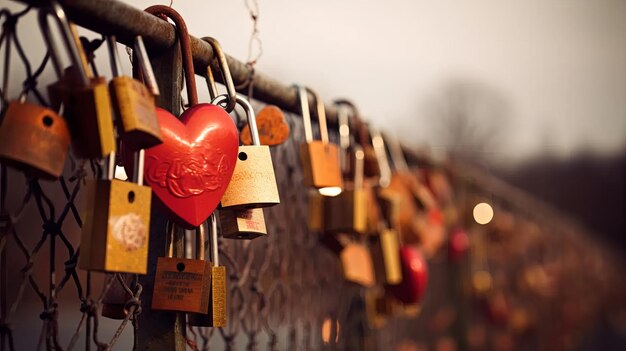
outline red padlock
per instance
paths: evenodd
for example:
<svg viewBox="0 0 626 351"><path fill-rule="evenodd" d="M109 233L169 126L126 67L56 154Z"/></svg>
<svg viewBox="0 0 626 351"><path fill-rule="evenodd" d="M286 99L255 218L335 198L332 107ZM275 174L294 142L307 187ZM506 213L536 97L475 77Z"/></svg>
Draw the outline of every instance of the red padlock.
<svg viewBox="0 0 626 351"><path fill-rule="evenodd" d="M187 28L181 16L169 6L155 5L144 10L154 15L169 17L175 24L183 53L182 57L189 103L191 107L180 116L180 120L167 111L157 108L157 114L164 143L145 150L145 181L152 189L157 198L169 211L173 220L182 225L191 228L197 227L208 218L217 206L230 180L236 163L239 145L237 128L227 112L218 106L204 103L198 104L190 42ZM125 149L126 160L131 160L132 150Z"/></svg>
<svg viewBox="0 0 626 351"><path fill-rule="evenodd" d="M405 245L399 249L402 269L402 282L397 285L387 286L387 289L400 301L407 304L413 304L421 302L426 291L428 280L428 268L427 263L420 251L416 247Z"/></svg>

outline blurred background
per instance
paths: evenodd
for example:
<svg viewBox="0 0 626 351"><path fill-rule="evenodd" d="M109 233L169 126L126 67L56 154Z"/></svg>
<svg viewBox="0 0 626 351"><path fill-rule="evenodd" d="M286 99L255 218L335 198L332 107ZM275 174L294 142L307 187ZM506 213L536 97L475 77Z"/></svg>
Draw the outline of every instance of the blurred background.
<svg viewBox="0 0 626 351"><path fill-rule="evenodd" d="M190 34L200 37L208 34L218 39L227 53L242 61L256 60L256 69L284 83L302 83L316 88L326 101L341 97L352 99L367 120L411 146L439 159L449 157L478 168L507 182L549 205L581 227L594 243L614 256L612 263L620 269L615 287L623 290L623 269L626 264L625 198L626 160L626 0L598 0L416 1L324 0L303 2L282 0L200 1L174 0L172 6L186 19ZM577 347L581 349L617 350L625 341L624 330L618 331L615 325L625 326L622 313L620 323L597 324L597 331ZM36 16L29 15L20 22L18 33L28 53L37 63L46 51L39 30L28 30L36 25ZM108 57L102 54L95 56L103 74L109 76ZM258 7L257 36L252 36L253 26L248 7ZM10 87L20 88L23 75L11 74ZM12 1L3 1L2 5L16 12L24 7ZM208 94L202 81L198 80L200 99L207 102ZM126 1L141 10L155 1ZM48 68L40 80L54 80L52 69ZM81 35L98 38L94 33L81 29ZM130 72L130 63L124 59L125 72ZM446 339L441 339L441 349L446 350ZM584 246L578 253L585 255Z"/></svg>

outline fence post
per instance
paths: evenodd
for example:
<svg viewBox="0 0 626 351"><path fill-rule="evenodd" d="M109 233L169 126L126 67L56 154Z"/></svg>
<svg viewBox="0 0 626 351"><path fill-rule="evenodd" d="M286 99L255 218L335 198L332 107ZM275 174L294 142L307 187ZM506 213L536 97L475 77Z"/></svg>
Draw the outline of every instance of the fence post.
<svg viewBox="0 0 626 351"><path fill-rule="evenodd" d="M165 255L166 217L159 205L155 206L156 200L153 196L151 215L150 237L148 265L148 274L140 277L140 282L143 286L142 299L142 312L139 316L138 350L165 351L186 351L185 314L150 310L156 269L157 257ZM160 91L160 95L156 100L157 106L170 111L175 115L179 115L181 107L181 100L180 93L182 89L182 62L179 41L173 47L163 50L149 50L149 53ZM174 250L174 255L183 254L183 235L175 235Z"/></svg>

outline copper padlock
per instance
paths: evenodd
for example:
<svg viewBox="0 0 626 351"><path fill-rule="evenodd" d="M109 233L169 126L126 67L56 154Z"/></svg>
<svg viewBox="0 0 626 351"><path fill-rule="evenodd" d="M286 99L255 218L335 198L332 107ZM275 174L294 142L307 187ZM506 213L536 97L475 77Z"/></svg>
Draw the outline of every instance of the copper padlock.
<svg viewBox="0 0 626 351"><path fill-rule="evenodd" d="M63 171L70 141L70 134L65 120L52 110L41 106L25 102L26 95L24 93L18 101L11 102L6 110L0 126L0 162L13 166L35 176L48 179L57 179Z"/></svg>
<svg viewBox="0 0 626 351"><path fill-rule="evenodd" d="M367 212L368 206L367 202L368 198L364 188L363 170L364 162L364 154L362 150L359 146L353 147L355 160L354 180L351 187L347 186L342 193L334 197L329 197L324 200L324 229L329 232L342 232L360 234L367 234Z"/></svg>
<svg viewBox="0 0 626 351"><path fill-rule="evenodd" d="M226 266L219 266L218 233L217 222L215 212L209 217L210 229L210 244L211 276L210 287L209 306L206 314L190 314L188 320L189 325L195 326L212 327L225 327L227 320L227 293L226 278L227 280Z"/></svg>
<svg viewBox="0 0 626 351"><path fill-rule="evenodd" d="M318 189L322 195L334 196L341 193L343 186L342 175L339 158L339 151L336 145L329 142L324 105L323 101L317 94L313 93L316 100L317 112L320 129L321 140L313 140L312 122L310 115L307 89L301 86L297 86L303 119L304 125L306 142L300 145L300 156L303 172L304 185Z"/></svg>
<svg viewBox="0 0 626 351"><path fill-rule="evenodd" d="M152 310L164 310L207 314L211 292L211 263L205 259L205 253L204 244L205 232L203 224L196 229L196 259L189 259L177 257L173 257L175 236L184 234L184 230L171 222L166 230L168 236L167 257L158 257L152 300Z"/></svg>
<svg viewBox="0 0 626 351"><path fill-rule="evenodd" d="M155 96L159 95L159 91L151 64L148 58L141 36L136 36L134 42L134 49L139 67L146 82L147 86L142 82L129 76L122 74L115 36L108 36L107 40L113 77L109 83L109 87L113 108L117 117L117 130L124 142L138 149L143 149L155 146L161 143L161 131L157 117L155 101Z"/></svg>
<svg viewBox="0 0 626 351"><path fill-rule="evenodd" d="M103 158L116 151L116 145L113 127L112 110L110 104L110 98L106 82L103 77L90 78L88 67L84 65L80 52L82 47L72 32L71 25L67 19L61 6L55 2L49 2L49 9L43 8L39 11L38 17L43 36L49 47L55 48L46 18L48 13L54 13L57 23L62 30L65 46L69 48L72 66L64 72L61 65L55 49L51 49L51 59L58 76L64 76L63 81L64 88L69 88L66 96L62 96L63 102L64 114L72 132L75 152L82 158Z"/></svg>
<svg viewBox="0 0 626 351"><path fill-rule="evenodd" d="M92 180L87 182L85 193L86 212L82 228L81 253L79 264L81 269L109 272L118 272L147 274L148 245L150 228L150 213L152 192L150 187L143 185L143 149L137 153L134 167L135 173L132 177L132 182L117 179L113 179L115 156L115 152L108 158L104 170L104 179Z"/></svg>
<svg viewBox="0 0 626 351"><path fill-rule="evenodd" d="M236 239L244 239L248 240L267 235L267 230L263 210L262 208L255 208L251 209L223 209L219 211L220 220L222 231L223 238Z"/></svg>

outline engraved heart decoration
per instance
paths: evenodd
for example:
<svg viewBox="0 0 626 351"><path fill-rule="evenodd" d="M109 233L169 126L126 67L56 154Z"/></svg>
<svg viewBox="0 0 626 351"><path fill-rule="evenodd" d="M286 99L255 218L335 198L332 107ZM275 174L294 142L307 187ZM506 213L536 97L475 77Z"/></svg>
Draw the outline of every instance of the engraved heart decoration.
<svg viewBox="0 0 626 351"><path fill-rule="evenodd" d="M151 187L158 200L169 210L172 220L185 227L194 228L204 222L217 207L231 179L236 162L238 150L238 130L227 112L218 106L207 104L197 104L185 111L179 119L164 109L157 109L157 115L161 130L163 143L145 150L144 177L145 183ZM131 172L133 156L131 150L125 149L124 154L127 167L127 172Z"/></svg>

